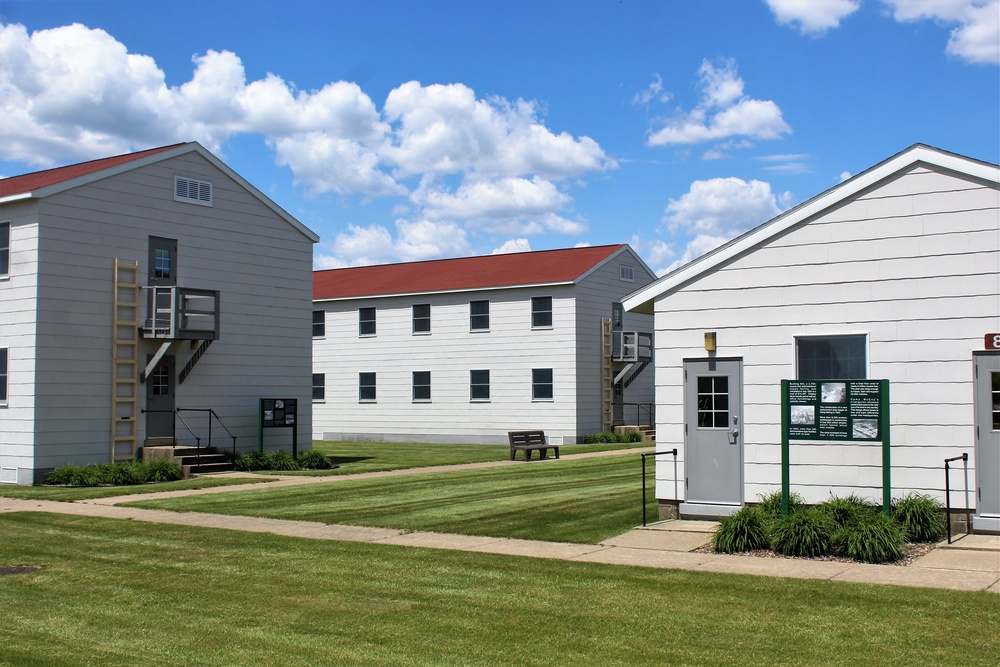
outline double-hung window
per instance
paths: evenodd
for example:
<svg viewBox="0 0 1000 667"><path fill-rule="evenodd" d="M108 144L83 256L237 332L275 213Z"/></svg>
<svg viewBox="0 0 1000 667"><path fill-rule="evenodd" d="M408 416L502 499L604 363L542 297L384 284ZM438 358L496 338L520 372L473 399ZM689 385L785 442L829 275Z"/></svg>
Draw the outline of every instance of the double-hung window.
<svg viewBox="0 0 1000 667"><path fill-rule="evenodd" d="M376 402L376 373L372 372L361 372L359 375L359 402Z"/></svg>
<svg viewBox="0 0 1000 667"><path fill-rule="evenodd" d="M490 327L490 323L489 319L490 315L490 304L488 300L477 300L475 301L470 301L470 330L475 331L488 331Z"/></svg>
<svg viewBox="0 0 1000 667"><path fill-rule="evenodd" d="M321 310L312 311L312 336L315 338L321 338L325 337L325 311Z"/></svg>
<svg viewBox="0 0 1000 667"><path fill-rule="evenodd" d="M10 238L11 222L0 223L0 277L4 277L9 275L10 267Z"/></svg>
<svg viewBox="0 0 1000 667"><path fill-rule="evenodd" d="M554 393L553 390L553 371L550 367L549 369L532 369L532 400L539 401L548 401L553 400Z"/></svg>
<svg viewBox="0 0 1000 667"><path fill-rule="evenodd" d="M431 399L431 375L430 371L414 371L412 374L412 400L415 402L429 402Z"/></svg>
<svg viewBox="0 0 1000 667"><path fill-rule="evenodd" d="M796 338L796 354L797 374L798 380L849 379L867 379L867 345L866 334L855 335L812 336Z"/></svg>
<svg viewBox="0 0 1000 667"><path fill-rule="evenodd" d="M431 331L431 308L430 304L416 304L412 306L412 332L415 334L429 334Z"/></svg>
<svg viewBox="0 0 1000 667"><path fill-rule="evenodd" d="M376 336L376 307L366 307L364 308L359 308L359 336Z"/></svg>
<svg viewBox="0 0 1000 667"><path fill-rule="evenodd" d="M8 348L0 348L0 405L6 405L8 398Z"/></svg>
<svg viewBox="0 0 1000 667"><path fill-rule="evenodd" d="M545 297L533 297L531 300L531 323L532 328L551 328L553 323L552 302L552 297L547 296Z"/></svg>
<svg viewBox="0 0 1000 667"><path fill-rule="evenodd" d="M470 370L470 400L474 402L488 402L490 399L490 370Z"/></svg>
<svg viewBox="0 0 1000 667"><path fill-rule="evenodd" d="M325 373L312 373L312 401L321 401L325 400Z"/></svg>

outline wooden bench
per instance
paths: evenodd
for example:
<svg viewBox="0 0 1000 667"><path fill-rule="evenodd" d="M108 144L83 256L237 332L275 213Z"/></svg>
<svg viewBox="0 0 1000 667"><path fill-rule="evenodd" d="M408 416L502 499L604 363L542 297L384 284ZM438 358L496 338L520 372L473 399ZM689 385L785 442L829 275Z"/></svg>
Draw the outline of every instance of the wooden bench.
<svg viewBox="0 0 1000 667"><path fill-rule="evenodd" d="M548 444L543 430L526 430L524 431L514 431L508 432L508 436L510 445L510 460L515 460L517 451L523 451L525 456L525 461L531 460L531 452L536 450L540 452L540 460L546 459L548 449L553 449L555 454L555 458L559 459L559 446Z"/></svg>

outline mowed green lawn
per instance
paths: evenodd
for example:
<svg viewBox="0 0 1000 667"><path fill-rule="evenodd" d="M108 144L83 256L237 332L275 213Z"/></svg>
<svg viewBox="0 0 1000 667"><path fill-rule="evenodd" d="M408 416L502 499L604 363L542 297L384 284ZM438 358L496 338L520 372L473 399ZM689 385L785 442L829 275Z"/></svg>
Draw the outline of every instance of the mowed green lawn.
<svg viewBox="0 0 1000 667"><path fill-rule="evenodd" d="M354 474L411 468L509 460L509 445L492 445L405 443L342 441L318 441L313 441L313 448L331 458L340 467L332 470L285 472L276 472L272 474L318 476ZM573 454L641 447L652 447L652 443L614 444L577 444L560 446L560 456ZM518 461L523 457L523 453L517 453ZM539 456L536 451L533 456L536 460Z"/></svg>
<svg viewBox="0 0 1000 667"><path fill-rule="evenodd" d="M676 571L377 545L306 540L279 536L33 513L0 514L0 566L36 565L40 572L0 576L0 664L50 666L119 665L628 665L995 665L1000 651L1000 605L993 594Z"/></svg>
<svg viewBox="0 0 1000 667"><path fill-rule="evenodd" d="M271 490L264 485L254 490L128 503L136 507L257 516L274 518L414 530L584 543L595 543L635 527L642 521L641 460L637 454L618 454L584 459L537 461L483 469L439 471L405 476L354 480L347 479ZM657 515L651 498L646 506L649 517Z"/></svg>

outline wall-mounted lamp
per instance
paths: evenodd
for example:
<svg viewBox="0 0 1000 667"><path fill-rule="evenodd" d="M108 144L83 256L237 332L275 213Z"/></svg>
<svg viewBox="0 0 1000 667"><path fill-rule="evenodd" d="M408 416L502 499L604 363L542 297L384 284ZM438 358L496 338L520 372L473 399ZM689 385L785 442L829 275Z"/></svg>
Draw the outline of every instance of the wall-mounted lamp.
<svg viewBox="0 0 1000 667"><path fill-rule="evenodd" d="M706 351L711 352L716 352L716 332L705 332L704 337L704 346Z"/></svg>

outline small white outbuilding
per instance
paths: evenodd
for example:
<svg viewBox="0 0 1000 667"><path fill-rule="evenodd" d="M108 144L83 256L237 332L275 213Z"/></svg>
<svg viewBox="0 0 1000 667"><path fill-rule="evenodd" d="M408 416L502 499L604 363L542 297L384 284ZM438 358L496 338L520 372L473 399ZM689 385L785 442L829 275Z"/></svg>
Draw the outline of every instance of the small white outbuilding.
<svg viewBox="0 0 1000 667"><path fill-rule="evenodd" d="M678 451L657 457L656 494L664 514L677 510L683 516L723 516L781 487L782 380L889 380L891 491L893 498L916 491L945 501L945 459L967 454L967 471L960 460L951 464L951 505L972 513L975 530L1000 532L1000 166L917 144L773 219L624 298L626 310L654 314L657 451ZM789 486L811 503L854 493L881 502L883 477L880 441L792 441L789 447Z"/></svg>

